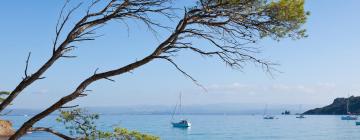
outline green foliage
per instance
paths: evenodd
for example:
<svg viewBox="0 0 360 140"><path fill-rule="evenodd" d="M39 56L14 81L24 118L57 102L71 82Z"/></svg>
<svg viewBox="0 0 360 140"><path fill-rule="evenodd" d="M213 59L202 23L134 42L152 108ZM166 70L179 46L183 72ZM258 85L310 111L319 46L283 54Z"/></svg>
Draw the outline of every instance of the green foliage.
<svg viewBox="0 0 360 140"><path fill-rule="evenodd" d="M11 92L5 91L0 91L0 95L9 95L10 93Z"/></svg>
<svg viewBox="0 0 360 140"><path fill-rule="evenodd" d="M246 28L246 30L252 29L251 33L257 31L261 38L266 37L271 37L277 40L281 38L288 37L295 39L299 39L307 36L306 34L306 30L300 27L306 22L309 12L305 11L304 6L304 0L271 0L273 1L265 0L203 0L207 5L205 6L201 5L200 7L208 8L210 12L211 11L217 11L212 13L218 14L220 11L223 15L222 19L230 19L231 22L237 24L238 27L242 26Z"/></svg>
<svg viewBox="0 0 360 140"><path fill-rule="evenodd" d="M56 120L64 124L66 129L68 129L71 135L74 135L82 137L87 140L103 139L120 140L159 140L159 137L141 133L136 131L131 131L124 128L121 128L117 127L111 132L98 130L95 123L96 120L100 118L98 114L92 114L83 109L77 108L78 109L67 110L69 111L60 110L60 114L58 118Z"/></svg>
<svg viewBox="0 0 360 140"><path fill-rule="evenodd" d="M68 129L71 135L76 134L80 135L84 135L87 137L93 135L95 135L96 131L96 127L95 122L94 120L99 118L99 115L97 114L91 114L87 113L83 110L79 108L78 109L74 109L69 111L60 111L60 114L58 118L57 119L58 122L62 122L65 126L66 129Z"/></svg>
<svg viewBox="0 0 360 140"><path fill-rule="evenodd" d="M274 27L272 30L281 37L285 36L288 32L294 31L298 31L294 33L296 34L295 35L298 35L298 37L302 37L306 36L305 31L305 29L300 29L300 26L306 22L307 17L309 14L309 12L306 12L304 8L304 0L280 0L276 2L272 2L268 5L266 10L268 15L273 21L278 21L276 22L282 23L281 26ZM288 34L290 35L288 36L294 35L294 34Z"/></svg>
<svg viewBox="0 0 360 140"><path fill-rule="evenodd" d="M160 138L158 137L146 134L143 134L139 132L135 131L130 131L124 128L115 128L114 131L114 137L115 137L122 140L127 140L131 139L132 140L132 139L139 140L159 140Z"/></svg>

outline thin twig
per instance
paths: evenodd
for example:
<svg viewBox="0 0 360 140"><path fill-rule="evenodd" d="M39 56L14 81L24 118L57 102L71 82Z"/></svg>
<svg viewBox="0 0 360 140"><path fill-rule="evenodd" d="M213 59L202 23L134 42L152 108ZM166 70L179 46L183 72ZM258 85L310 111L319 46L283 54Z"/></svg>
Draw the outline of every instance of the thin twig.
<svg viewBox="0 0 360 140"><path fill-rule="evenodd" d="M29 52L26 60L26 64L24 74L25 74L25 78L23 79L28 79L28 77L29 77L27 72L28 70L29 62L31 54L31 52Z"/></svg>
<svg viewBox="0 0 360 140"><path fill-rule="evenodd" d="M61 109L70 108L74 108L80 106L78 105L75 105L71 106L64 106L60 107Z"/></svg>

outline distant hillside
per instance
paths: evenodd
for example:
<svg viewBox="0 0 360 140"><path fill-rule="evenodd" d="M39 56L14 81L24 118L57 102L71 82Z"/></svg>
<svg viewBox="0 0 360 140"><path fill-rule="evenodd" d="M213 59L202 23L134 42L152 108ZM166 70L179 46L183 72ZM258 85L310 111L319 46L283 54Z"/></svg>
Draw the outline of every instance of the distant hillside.
<svg viewBox="0 0 360 140"><path fill-rule="evenodd" d="M317 108L309 110L303 113L303 114L312 115L343 115L347 114L346 107L347 100L349 99L349 112L351 112L353 114L360 114L360 96L356 97L352 96L348 98L336 98L333 102L332 104L325 106L321 108Z"/></svg>

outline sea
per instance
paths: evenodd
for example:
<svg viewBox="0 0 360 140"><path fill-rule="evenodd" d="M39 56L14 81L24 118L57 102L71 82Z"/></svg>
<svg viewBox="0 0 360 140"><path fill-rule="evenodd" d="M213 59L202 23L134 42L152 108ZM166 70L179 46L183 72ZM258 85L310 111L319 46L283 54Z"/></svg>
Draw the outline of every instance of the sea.
<svg viewBox="0 0 360 140"><path fill-rule="evenodd" d="M181 117L191 121L192 126L186 129L174 128L170 125L171 119L171 115L123 115L115 114L107 115L103 114L98 121L98 128L104 130L110 130L114 127L123 127L132 130L136 130L145 133L152 134L158 136L163 140L360 140L360 126L356 126L354 121L348 121L340 120L341 116L331 115L308 115L303 119L299 119L294 115L279 115L273 120L264 120L262 115L185 115ZM55 121L57 115L51 115L36 124L36 126L49 127L57 131L68 134L68 132L61 123ZM57 140L60 138L44 132L33 132L21 138L23 140ZM18 116L5 116L1 118L4 119L11 120L15 129L20 127L22 123L32 116Z"/></svg>

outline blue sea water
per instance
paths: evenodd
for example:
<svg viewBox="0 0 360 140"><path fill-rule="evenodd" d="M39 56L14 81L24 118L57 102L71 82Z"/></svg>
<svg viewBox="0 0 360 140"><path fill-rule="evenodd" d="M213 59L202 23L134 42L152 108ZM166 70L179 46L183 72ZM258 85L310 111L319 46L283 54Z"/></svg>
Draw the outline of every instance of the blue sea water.
<svg viewBox="0 0 360 140"><path fill-rule="evenodd" d="M188 119L192 122L192 127L187 129L172 128L170 124L170 115L101 115L99 122L100 129L109 130L115 126L119 126L134 130L159 136L162 140L341 140L360 140L360 126L356 126L354 121L344 121L340 119L340 116L308 116L304 119L297 119L294 115L282 116L277 116L279 119L269 120L265 120L259 115L251 116L253 115L188 115L184 117ZM36 124L39 126L51 127L56 130L64 133L68 133L61 124L55 121L56 116L50 116ZM58 139L58 138L46 133L40 132L34 132L23 137L22 140L39 140ZM14 128L18 128L23 122L29 118L24 116L6 116L5 119L13 120Z"/></svg>

